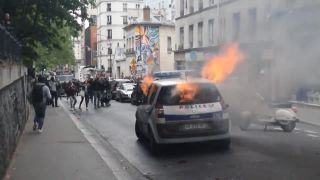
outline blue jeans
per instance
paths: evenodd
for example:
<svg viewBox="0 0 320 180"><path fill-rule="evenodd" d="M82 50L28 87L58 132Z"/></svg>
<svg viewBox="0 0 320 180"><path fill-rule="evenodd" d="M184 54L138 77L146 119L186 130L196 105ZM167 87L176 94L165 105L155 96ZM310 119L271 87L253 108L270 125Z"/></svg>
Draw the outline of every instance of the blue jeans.
<svg viewBox="0 0 320 180"><path fill-rule="evenodd" d="M44 122L45 115L46 111L46 104L39 103L41 104L35 104L33 105L34 107L35 113L34 124L35 122L38 126L38 129L42 129Z"/></svg>

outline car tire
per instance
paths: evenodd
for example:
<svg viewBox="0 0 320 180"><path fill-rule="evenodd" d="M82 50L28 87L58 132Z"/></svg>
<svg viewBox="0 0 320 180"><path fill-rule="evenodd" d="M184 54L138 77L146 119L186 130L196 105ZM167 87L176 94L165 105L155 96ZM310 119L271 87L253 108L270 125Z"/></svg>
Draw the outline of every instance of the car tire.
<svg viewBox="0 0 320 180"><path fill-rule="evenodd" d="M231 139L229 138L221 140L218 141L218 145L219 149L224 150L229 150L230 148L231 143Z"/></svg>
<svg viewBox="0 0 320 180"><path fill-rule="evenodd" d="M241 130L246 131L247 131L250 126L251 122L253 118L253 116L251 112L247 111L241 113L241 117L240 126L239 126Z"/></svg>
<svg viewBox="0 0 320 180"><path fill-rule="evenodd" d="M296 122L291 122L286 125L281 125L281 127L283 130L283 131L287 132L291 132L295 129L296 125Z"/></svg>
<svg viewBox="0 0 320 180"><path fill-rule="evenodd" d="M137 120L136 119L135 126L135 133L136 135L139 140L144 140L144 137L142 132L140 128Z"/></svg>
<svg viewBox="0 0 320 180"><path fill-rule="evenodd" d="M161 145L157 143L155 139L152 131L150 127L147 129L149 129L149 133L148 131L149 137L149 144L150 152L153 153L151 154L156 156L159 155L161 152Z"/></svg>

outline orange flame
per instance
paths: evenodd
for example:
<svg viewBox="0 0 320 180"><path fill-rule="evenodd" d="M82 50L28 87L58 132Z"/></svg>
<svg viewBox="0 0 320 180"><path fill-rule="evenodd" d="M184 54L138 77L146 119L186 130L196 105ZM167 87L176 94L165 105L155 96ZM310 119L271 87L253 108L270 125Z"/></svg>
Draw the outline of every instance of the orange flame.
<svg viewBox="0 0 320 180"><path fill-rule="evenodd" d="M196 84L192 83L180 83L182 84L177 84L176 86L176 90L178 91L180 98L180 102L187 102L193 100L194 97L198 91L199 87Z"/></svg>
<svg viewBox="0 0 320 180"><path fill-rule="evenodd" d="M145 96L149 95L148 94L149 87L152 85L153 81L153 77L150 75L146 75L148 76L145 76L142 82L141 87L142 90Z"/></svg>
<svg viewBox="0 0 320 180"><path fill-rule="evenodd" d="M212 81L215 83L220 83L224 81L234 70L237 65L244 59L244 57L243 53L239 51L239 45L236 43L232 43L234 44L227 45L220 54L214 57L203 67L202 71L202 75L203 77Z"/></svg>

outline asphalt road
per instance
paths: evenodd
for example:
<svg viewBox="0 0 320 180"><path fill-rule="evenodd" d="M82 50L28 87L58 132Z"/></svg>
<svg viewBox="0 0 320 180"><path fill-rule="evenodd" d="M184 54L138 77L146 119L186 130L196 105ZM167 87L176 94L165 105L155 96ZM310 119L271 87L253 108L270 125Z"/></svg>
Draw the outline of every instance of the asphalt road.
<svg viewBox="0 0 320 180"><path fill-rule="evenodd" d="M142 174L149 179L164 180L188 180L202 179L215 180L258 180L270 179L293 180L320 179L320 128L313 126L302 124L298 124L296 130L291 133L285 133L280 128L274 127L270 127L268 131L264 131L262 126L255 125L251 127L249 131L241 131L237 125L238 121L237 116L231 116L232 122L232 142L231 149L226 151L217 149L214 145L207 143L198 143L166 146L164 152L158 157L152 156L148 150L147 145L137 140L134 130L135 116L136 107L126 103L120 103L112 101L112 106L95 110L91 108L87 111L78 112L74 115L79 116L81 121L94 128L99 135L106 141L133 167Z"/></svg>

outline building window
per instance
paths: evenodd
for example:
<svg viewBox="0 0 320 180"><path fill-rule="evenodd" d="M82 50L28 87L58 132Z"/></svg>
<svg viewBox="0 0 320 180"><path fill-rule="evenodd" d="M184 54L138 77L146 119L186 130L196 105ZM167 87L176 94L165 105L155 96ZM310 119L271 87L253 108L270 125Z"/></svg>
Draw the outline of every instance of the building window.
<svg viewBox="0 0 320 180"><path fill-rule="evenodd" d="M107 17L107 24L112 24L112 17L113 16L109 15Z"/></svg>
<svg viewBox="0 0 320 180"><path fill-rule="evenodd" d="M215 4L215 0L211 0L209 1L210 5L214 5Z"/></svg>
<svg viewBox="0 0 320 180"><path fill-rule="evenodd" d="M180 16L184 16L184 1L186 0L180 0Z"/></svg>
<svg viewBox="0 0 320 180"><path fill-rule="evenodd" d="M126 12L127 10L127 3L123 3L123 11Z"/></svg>
<svg viewBox="0 0 320 180"><path fill-rule="evenodd" d="M180 27L180 36L179 49L184 49L184 27Z"/></svg>
<svg viewBox="0 0 320 180"><path fill-rule="evenodd" d="M136 9L140 9L140 4L136 4Z"/></svg>
<svg viewBox="0 0 320 180"><path fill-rule="evenodd" d="M203 0L199 0L199 10L202 10L203 8Z"/></svg>
<svg viewBox="0 0 320 180"><path fill-rule="evenodd" d="M189 28L189 48L193 48L193 42L194 30L193 25L190 25Z"/></svg>
<svg viewBox="0 0 320 180"><path fill-rule="evenodd" d="M126 25L128 24L128 20L127 16L123 16L123 24Z"/></svg>
<svg viewBox="0 0 320 180"><path fill-rule="evenodd" d="M190 0L189 13L193 13L194 11L194 0Z"/></svg>
<svg viewBox="0 0 320 180"><path fill-rule="evenodd" d="M210 19L208 22L208 35L209 45L213 44L214 42L214 19Z"/></svg>
<svg viewBox="0 0 320 180"><path fill-rule="evenodd" d="M106 30L108 31L108 36L107 34L108 39L112 39L112 30L110 29Z"/></svg>
<svg viewBox="0 0 320 180"><path fill-rule="evenodd" d="M240 17L240 13L238 12L239 13L234 13L233 16L233 37L232 35L233 39L234 40L238 40L240 31L240 19L241 21Z"/></svg>
<svg viewBox="0 0 320 180"><path fill-rule="evenodd" d="M203 22L199 22L198 25L198 43L199 47L202 47L203 45Z"/></svg>
<svg viewBox="0 0 320 180"><path fill-rule="evenodd" d="M167 52L170 53L172 52L172 40L170 36L168 37L167 38Z"/></svg>
<svg viewBox="0 0 320 180"><path fill-rule="evenodd" d="M108 3L107 6L107 12L110 12L111 10L111 3Z"/></svg>
<svg viewBox="0 0 320 180"><path fill-rule="evenodd" d="M249 9L249 25L248 29L249 28L248 32L250 33L250 37L254 38L256 37L257 25L257 15L256 8L252 8L254 9Z"/></svg>

